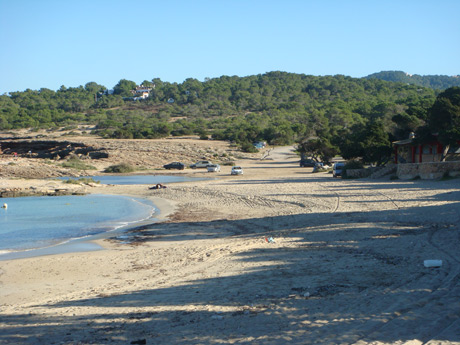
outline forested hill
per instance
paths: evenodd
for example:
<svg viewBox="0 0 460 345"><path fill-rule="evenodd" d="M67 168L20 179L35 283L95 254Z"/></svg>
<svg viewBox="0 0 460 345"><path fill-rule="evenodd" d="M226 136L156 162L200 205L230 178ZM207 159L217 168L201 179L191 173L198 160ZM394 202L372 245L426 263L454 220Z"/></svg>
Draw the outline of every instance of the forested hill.
<svg viewBox="0 0 460 345"><path fill-rule="evenodd" d="M415 74L414 75L408 74L402 71L384 71L372 74L366 77L368 79L377 79L394 82L399 82L417 85L431 88L439 90L443 90L452 87L456 86L460 86L460 76L432 75L427 75L423 76Z"/></svg>
<svg viewBox="0 0 460 345"><path fill-rule="evenodd" d="M340 137L354 126L380 118L387 131L398 138L397 126L392 120L395 115L400 115L404 127L402 132L405 136L411 124L416 123L425 116L425 110L433 104L436 94L433 89L375 79L353 78L340 75L322 77L282 72L271 72L264 74L244 77L230 76L208 79L203 82L190 78L179 84L166 82L156 79L139 83L152 87L149 97L144 100L134 101L127 99L137 82L122 80L115 86L113 94L104 92L105 87L92 81L83 86L67 88L63 86L57 91L45 89L16 92L0 96L0 130L31 127L51 128L81 124L94 124L98 134L108 137L125 138L156 138L171 135L184 135L195 134L244 143L262 139L274 144L288 144L305 137L320 137L325 138Z"/></svg>

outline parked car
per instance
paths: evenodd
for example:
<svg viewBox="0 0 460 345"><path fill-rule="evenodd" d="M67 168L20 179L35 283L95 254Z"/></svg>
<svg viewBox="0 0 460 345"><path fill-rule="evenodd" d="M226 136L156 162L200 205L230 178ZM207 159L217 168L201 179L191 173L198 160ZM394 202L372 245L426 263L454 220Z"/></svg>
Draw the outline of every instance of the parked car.
<svg viewBox="0 0 460 345"><path fill-rule="evenodd" d="M338 162L333 165L333 177L335 177L342 176L342 172L343 168L345 165L346 164L342 162Z"/></svg>
<svg viewBox="0 0 460 345"><path fill-rule="evenodd" d="M210 172L220 172L221 168L220 170L220 165L218 164L212 164L207 166L207 171Z"/></svg>
<svg viewBox="0 0 460 345"><path fill-rule="evenodd" d="M317 162L312 159L301 159L300 162L300 167L314 167L316 163Z"/></svg>
<svg viewBox="0 0 460 345"><path fill-rule="evenodd" d="M173 162L168 164L167 164L163 166L164 168L169 170L170 169L184 170L185 169L185 165L183 163L179 162Z"/></svg>
<svg viewBox="0 0 460 345"><path fill-rule="evenodd" d="M257 142L253 144L255 148L260 149L262 149L266 147L266 142Z"/></svg>
<svg viewBox="0 0 460 345"><path fill-rule="evenodd" d="M214 164L210 161L204 160L203 161L199 161L191 165L190 164L190 168L194 169L199 168L207 168L207 166Z"/></svg>
<svg viewBox="0 0 460 345"><path fill-rule="evenodd" d="M241 175L243 174L243 170L242 167L238 166L233 166L235 167L232 167L231 171L231 175Z"/></svg>

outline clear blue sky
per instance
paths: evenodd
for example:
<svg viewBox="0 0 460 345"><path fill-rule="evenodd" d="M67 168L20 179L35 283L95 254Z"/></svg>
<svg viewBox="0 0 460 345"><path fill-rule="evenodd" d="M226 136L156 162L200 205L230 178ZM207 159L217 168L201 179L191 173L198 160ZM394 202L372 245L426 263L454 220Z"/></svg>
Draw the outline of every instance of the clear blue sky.
<svg viewBox="0 0 460 345"><path fill-rule="evenodd" d="M156 78L164 81L181 83L188 78L195 78L202 81L207 77L256 75L271 71L283 71L313 75L330 75L341 74L358 77L385 70L400 70L413 74L460 75L460 0L454 0L335 0L163 0L159 1L51 0L0 0L0 93L45 88L56 90L62 85L73 88L93 81L112 89L121 78L139 82Z"/></svg>

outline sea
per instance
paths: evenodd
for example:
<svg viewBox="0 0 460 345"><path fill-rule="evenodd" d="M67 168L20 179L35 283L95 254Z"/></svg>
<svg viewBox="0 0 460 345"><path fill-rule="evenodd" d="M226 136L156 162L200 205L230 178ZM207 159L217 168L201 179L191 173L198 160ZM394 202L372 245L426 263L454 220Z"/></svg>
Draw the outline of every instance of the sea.
<svg viewBox="0 0 460 345"><path fill-rule="evenodd" d="M149 200L127 196L90 194L86 195L29 197L9 198L0 198L0 206L7 203L7 208L0 208L0 260L5 260L65 252L99 250L103 248L87 240L101 236L128 229L144 223L156 221L155 214L159 211ZM163 184L186 181L197 180L196 178L177 176L143 175L129 176L92 176L94 180L104 184L140 184L153 185L159 183Z"/></svg>
<svg viewBox="0 0 460 345"><path fill-rule="evenodd" d="M4 198L0 199L2 205L6 204L7 208L0 208L0 260L37 254L46 252L53 253L56 249L49 250L57 245L68 244L66 249L62 248L65 252L69 249L93 250L101 249L97 246L85 243L80 240L87 239L98 234L105 233L128 227L149 219L154 220L154 215L157 210L153 204L147 200L127 196L111 195L96 195L70 196L57 196Z"/></svg>

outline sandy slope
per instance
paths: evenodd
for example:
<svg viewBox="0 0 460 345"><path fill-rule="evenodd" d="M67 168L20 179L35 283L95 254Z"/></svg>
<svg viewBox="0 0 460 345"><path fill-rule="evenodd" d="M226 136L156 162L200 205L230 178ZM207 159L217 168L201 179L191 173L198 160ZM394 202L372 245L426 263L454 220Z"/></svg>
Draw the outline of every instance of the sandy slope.
<svg viewBox="0 0 460 345"><path fill-rule="evenodd" d="M170 220L131 231L131 245L104 241L107 251L76 253L0 262L0 343L31 344L126 344L144 340L149 344L460 344L460 204L459 180L439 181L338 180L327 174L312 174L310 169L297 167L297 158L285 147L272 150L266 160L241 160L246 173L242 176L229 176L229 167L225 167L215 180L170 185L167 189L152 191L143 186L91 188L92 192L129 194L160 199L164 217L172 212ZM428 269L423 266L424 259L443 259L442 268ZM209 174L194 172L195 177Z"/></svg>

